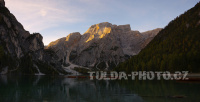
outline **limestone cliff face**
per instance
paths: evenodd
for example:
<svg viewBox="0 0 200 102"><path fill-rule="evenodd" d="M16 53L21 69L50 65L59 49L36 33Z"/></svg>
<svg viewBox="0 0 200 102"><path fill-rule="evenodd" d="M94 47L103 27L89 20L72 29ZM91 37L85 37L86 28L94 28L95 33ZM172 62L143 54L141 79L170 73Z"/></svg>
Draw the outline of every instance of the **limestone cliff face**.
<svg viewBox="0 0 200 102"><path fill-rule="evenodd" d="M67 55L67 51L70 51L77 47L78 44L81 38L81 34L77 32L69 34L67 37L64 37L55 41L51 42L47 47L47 49L51 49L56 52L56 53L59 57L59 60L65 59L65 58Z"/></svg>
<svg viewBox="0 0 200 102"><path fill-rule="evenodd" d="M51 63L57 63L56 60L49 60L47 59L48 51L47 53L44 49L44 45L42 41L43 37L38 33L31 34L23 28L23 27L17 20L13 14L11 14L9 10L5 7L5 3L4 0L0 0L0 44L2 56L0 56L0 75L2 69L8 68L8 72L13 70L17 71L17 69L24 67L24 69L20 69L25 71L23 72L28 72L27 74L39 73L39 69L35 67L38 67L39 65L38 66L39 61L41 66L43 65L41 63ZM11 62L13 62L13 63L11 66ZM25 63L27 63L29 64L25 65ZM26 70L25 66L26 67L28 68ZM5 62L7 63L3 63L3 61ZM45 73L45 71L42 72ZM29 61L30 63L27 62Z"/></svg>
<svg viewBox="0 0 200 102"><path fill-rule="evenodd" d="M42 50L44 46L42 40L43 39L41 35L39 33L35 34L31 34L23 28L23 27L17 20L14 16L15 15L11 14L9 10L5 7L5 3L4 0L1 0L0 3L1 5L0 10L1 8L0 15L0 40L1 38L0 44L3 45L7 53L12 54L10 55L14 57L21 58L25 53L37 51Z"/></svg>
<svg viewBox="0 0 200 102"><path fill-rule="evenodd" d="M1 7L1 10L4 9L4 12L1 11L0 13L0 32L1 40L1 44L3 43L5 45L7 52L11 54L12 56L16 56L17 58L21 58L24 54L26 52L30 50L24 45L25 40L27 43L28 41L28 47L30 44L34 45L34 43L27 40L27 39L30 35L30 33L29 32L24 30L23 26L18 22L17 21L14 16L10 13L9 12L5 7ZM34 39L33 37L32 39Z"/></svg>
<svg viewBox="0 0 200 102"><path fill-rule="evenodd" d="M4 0L0 0L0 6L3 6L1 7L5 6L5 4Z"/></svg>
<svg viewBox="0 0 200 102"><path fill-rule="evenodd" d="M113 67L124 61L130 57L131 56L138 54L140 50L146 46L161 29L157 29L143 33L141 33L138 31L132 31L130 27L130 25L121 25L117 26L107 22L103 22L103 23L92 25L82 36L78 33L72 33L70 34L66 37L53 42L48 45L47 49L52 49L56 52L60 59L63 59L63 63L68 64L72 63L75 64L82 66L101 69L108 69Z"/></svg>

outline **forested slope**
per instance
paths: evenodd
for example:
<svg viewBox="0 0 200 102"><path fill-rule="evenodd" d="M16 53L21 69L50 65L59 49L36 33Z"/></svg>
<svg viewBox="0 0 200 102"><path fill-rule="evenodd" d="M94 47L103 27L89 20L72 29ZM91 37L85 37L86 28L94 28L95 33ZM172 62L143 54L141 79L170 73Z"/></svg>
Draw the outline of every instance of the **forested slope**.
<svg viewBox="0 0 200 102"><path fill-rule="evenodd" d="M200 3L197 3L194 7L183 14L176 18L172 21L162 30L159 33L139 54L133 57L129 60L121 64L115 68L115 70L120 71L130 71L147 70L151 70L153 71L158 70L163 71L167 70L173 72L173 71L182 70L187 70L191 72L200 72Z"/></svg>

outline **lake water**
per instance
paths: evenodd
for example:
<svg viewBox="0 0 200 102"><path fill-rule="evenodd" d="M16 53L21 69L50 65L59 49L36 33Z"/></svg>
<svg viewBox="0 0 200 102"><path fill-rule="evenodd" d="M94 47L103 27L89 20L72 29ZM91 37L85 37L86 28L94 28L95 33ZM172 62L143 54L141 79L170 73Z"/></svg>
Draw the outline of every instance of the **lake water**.
<svg viewBox="0 0 200 102"><path fill-rule="evenodd" d="M104 81L84 79L68 78L61 76L54 77L50 76L4 76L0 75L0 102L200 102L200 83L189 83L173 81L163 81L165 80L157 81L131 81L133 80L125 81L126 80L120 81ZM185 96L182 98L178 98L174 96Z"/></svg>

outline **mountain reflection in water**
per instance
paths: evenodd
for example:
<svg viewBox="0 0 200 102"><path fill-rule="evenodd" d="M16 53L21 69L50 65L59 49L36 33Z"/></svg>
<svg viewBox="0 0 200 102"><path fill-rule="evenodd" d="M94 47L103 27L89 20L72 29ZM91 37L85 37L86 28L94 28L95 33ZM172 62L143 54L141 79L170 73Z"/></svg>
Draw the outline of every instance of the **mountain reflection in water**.
<svg viewBox="0 0 200 102"><path fill-rule="evenodd" d="M126 80L118 81L109 81L101 80L103 81L95 80L84 79L66 78L63 76L51 77L53 76L10 76L0 75L0 102L163 102L161 101L168 102L199 102L200 98L200 83L185 83L173 81L163 81L165 80L157 81L131 81L133 80L125 81ZM185 96L180 98L174 96Z"/></svg>

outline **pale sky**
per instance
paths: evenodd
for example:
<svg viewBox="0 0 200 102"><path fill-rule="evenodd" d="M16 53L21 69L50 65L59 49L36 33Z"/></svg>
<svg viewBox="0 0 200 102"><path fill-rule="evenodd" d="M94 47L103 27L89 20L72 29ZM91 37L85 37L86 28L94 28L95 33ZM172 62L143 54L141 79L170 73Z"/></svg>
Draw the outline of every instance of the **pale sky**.
<svg viewBox="0 0 200 102"><path fill-rule="evenodd" d="M163 28L172 20L176 17L183 13L187 10L193 7L200 0L5 0L7 6L11 12L15 15L18 20L24 27L27 30L31 33L35 32L39 32L43 37L43 41L46 46L52 41L54 41L62 37L66 37L70 33L75 32L79 32L82 34L92 25L97 24L103 22L109 22L113 24L119 25L130 24L132 30L137 30L141 32L158 28Z"/></svg>

